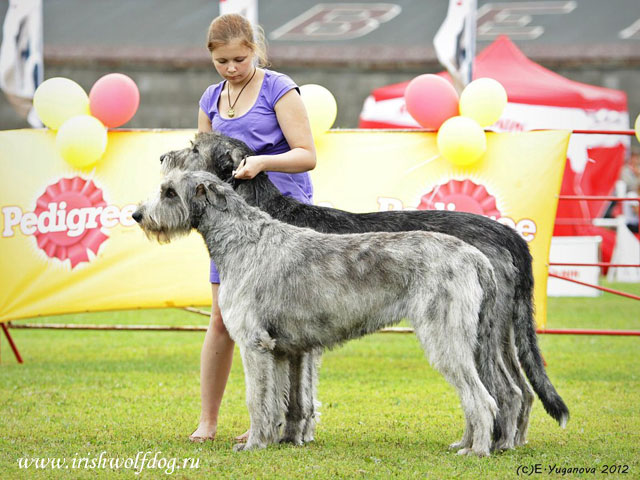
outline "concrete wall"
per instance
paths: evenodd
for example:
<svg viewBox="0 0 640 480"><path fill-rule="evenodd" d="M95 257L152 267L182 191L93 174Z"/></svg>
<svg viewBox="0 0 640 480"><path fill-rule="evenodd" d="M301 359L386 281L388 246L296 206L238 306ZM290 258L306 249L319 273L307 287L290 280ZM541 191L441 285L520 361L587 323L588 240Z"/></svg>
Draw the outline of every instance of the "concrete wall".
<svg viewBox="0 0 640 480"><path fill-rule="evenodd" d="M132 76L141 91L141 102L137 115L124 127L131 128L195 128L199 98L208 85L220 81L213 67L172 68L161 66L140 66L129 64L115 67L75 64L69 65L45 66L45 78L60 76L72 79L80 84L88 92L95 81L106 73L119 72ZM338 115L334 128L355 128L364 101L372 89L393 83L409 80L418 74L441 71L436 65L422 69L374 70L339 68L290 68L275 66L271 68L288 74L300 85L315 83L323 85L332 92L338 102ZM552 68L558 73L568 78L585 83L623 90L628 94L630 115L632 124L640 110L640 76L637 68L618 66L612 69L602 69L595 66L584 65L571 68ZM28 126L13 110L4 96L0 96L0 129L24 128Z"/></svg>

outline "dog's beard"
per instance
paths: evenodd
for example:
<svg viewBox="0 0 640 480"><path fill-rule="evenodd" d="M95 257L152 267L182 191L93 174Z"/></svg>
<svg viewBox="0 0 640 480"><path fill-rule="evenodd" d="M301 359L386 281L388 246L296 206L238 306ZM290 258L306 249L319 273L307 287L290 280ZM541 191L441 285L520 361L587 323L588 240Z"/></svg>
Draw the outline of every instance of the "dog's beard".
<svg viewBox="0 0 640 480"><path fill-rule="evenodd" d="M166 244L170 243L173 239L186 236L191 230L169 231L165 229L153 230L143 230L145 234L148 239L157 241L160 244Z"/></svg>
<svg viewBox="0 0 640 480"><path fill-rule="evenodd" d="M177 228L161 227L154 221L153 217L150 217L145 223L140 226L148 239L150 240L154 240L161 244L169 244L173 239L188 235L192 228Z"/></svg>
<svg viewBox="0 0 640 480"><path fill-rule="evenodd" d="M171 237L166 231L160 230L162 231L145 231L146 236L151 240L155 240L160 244L167 244L171 242Z"/></svg>

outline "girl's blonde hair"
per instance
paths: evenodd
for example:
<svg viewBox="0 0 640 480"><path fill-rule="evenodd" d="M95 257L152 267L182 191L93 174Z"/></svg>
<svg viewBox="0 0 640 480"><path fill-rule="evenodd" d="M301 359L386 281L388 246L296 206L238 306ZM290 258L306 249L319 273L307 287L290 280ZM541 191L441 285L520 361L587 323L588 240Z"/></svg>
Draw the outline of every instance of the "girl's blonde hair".
<svg viewBox="0 0 640 480"><path fill-rule="evenodd" d="M225 45L235 39L240 39L243 45L252 50L256 57L258 62L258 66L268 66L268 62L266 52L266 43L263 29L257 25L254 27L244 16L237 14L227 14L215 18L211 23L208 30L207 41L207 48L212 53L215 48Z"/></svg>

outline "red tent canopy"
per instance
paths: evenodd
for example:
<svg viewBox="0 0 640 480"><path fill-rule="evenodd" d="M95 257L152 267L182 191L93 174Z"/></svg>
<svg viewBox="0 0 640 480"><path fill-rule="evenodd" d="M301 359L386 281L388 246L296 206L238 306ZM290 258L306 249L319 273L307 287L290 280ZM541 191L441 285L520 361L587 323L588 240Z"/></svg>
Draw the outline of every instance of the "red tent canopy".
<svg viewBox="0 0 640 480"><path fill-rule="evenodd" d="M625 92L581 83L566 78L532 61L506 36L500 36L474 59L473 78L489 77L501 82L508 94L509 102L515 103L577 108L595 110L603 108L618 111L627 111L627 96ZM402 97L409 81L374 89L371 94L376 101ZM443 72L439 74L450 80L448 73ZM364 124L361 128L367 128Z"/></svg>

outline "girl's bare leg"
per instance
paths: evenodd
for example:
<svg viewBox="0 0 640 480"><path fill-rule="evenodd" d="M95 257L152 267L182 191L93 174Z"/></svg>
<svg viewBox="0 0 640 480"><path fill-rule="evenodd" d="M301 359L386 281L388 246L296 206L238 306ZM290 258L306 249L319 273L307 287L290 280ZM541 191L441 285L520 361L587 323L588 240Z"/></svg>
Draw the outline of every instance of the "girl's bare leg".
<svg viewBox="0 0 640 480"><path fill-rule="evenodd" d="M191 441L200 442L215 438L217 427L218 414L231 367L233 357L234 343L224 325L218 304L218 292L219 284L212 284L212 309L209 326L206 333L201 353L201 369L200 373L201 385L201 415L198 427L189 438Z"/></svg>

